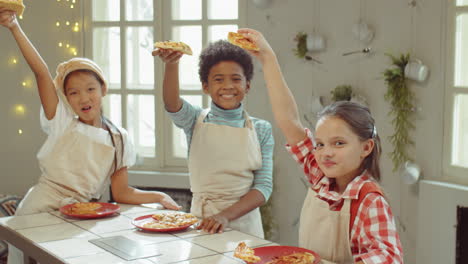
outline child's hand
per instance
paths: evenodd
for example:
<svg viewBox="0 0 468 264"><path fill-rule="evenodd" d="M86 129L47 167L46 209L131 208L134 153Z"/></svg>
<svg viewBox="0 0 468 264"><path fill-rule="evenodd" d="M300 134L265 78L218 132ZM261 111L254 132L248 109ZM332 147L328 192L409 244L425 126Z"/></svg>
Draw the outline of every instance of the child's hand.
<svg viewBox="0 0 468 264"><path fill-rule="evenodd" d="M248 39L255 44L256 44L259 49L259 51L254 51L248 50L251 54L257 57L263 62L264 59L269 55L274 55L274 51L273 50L263 35L259 32L255 30L247 28L242 28L238 30L238 34L239 33L243 35Z"/></svg>
<svg viewBox="0 0 468 264"><path fill-rule="evenodd" d="M153 50L152 55L154 56L158 56L162 59L164 63L171 64L177 64L182 56L184 54L183 53L178 51L174 51L170 49L163 49L160 48Z"/></svg>
<svg viewBox="0 0 468 264"><path fill-rule="evenodd" d="M222 233L229 223L229 220L224 216L220 213L207 218L204 218L201 223L197 226L197 229L201 229L212 234L215 233Z"/></svg>
<svg viewBox="0 0 468 264"><path fill-rule="evenodd" d="M15 13L14 11L3 8L0 8L0 25L1 25L9 29L11 29L16 26L18 25L18 24Z"/></svg>
<svg viewBox="0 0 468 264"><path fill-rule="evenodd" d="M181 208L170 196L164 193L161 193L162 197L160 201L158 202L160 203L166 208L172 210L180 210Z"/></svg>

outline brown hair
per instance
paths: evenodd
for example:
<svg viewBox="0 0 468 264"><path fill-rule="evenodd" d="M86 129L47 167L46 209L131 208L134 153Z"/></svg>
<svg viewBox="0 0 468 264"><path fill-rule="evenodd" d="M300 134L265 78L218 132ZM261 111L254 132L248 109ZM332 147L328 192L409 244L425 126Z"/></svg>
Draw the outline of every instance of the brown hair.
<svg viewBox="0 0 468 264"><path fill-rule="evenodd" d="M377 133L375 125L375 121L367 107L357 103L346 101L338 101L327 106L317 114L319 119L330 116L339 118L346 122L354 133L363 141L370 139L374 139L374 147L371 153L364 159L359 168L361 172L366 169L371 176L379 181L381 176L379 163L381 152L381 143L379 135Z"/></svg>

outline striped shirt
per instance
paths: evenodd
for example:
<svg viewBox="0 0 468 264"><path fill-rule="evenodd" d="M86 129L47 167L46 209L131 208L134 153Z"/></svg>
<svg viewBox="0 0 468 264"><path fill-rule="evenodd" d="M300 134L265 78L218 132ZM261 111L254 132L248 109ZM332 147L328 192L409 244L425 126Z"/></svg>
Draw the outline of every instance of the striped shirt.
<svg viewBox="0 0 468 264"><path fill-rule="evenodd" d="M350 240L351 250L355 262L362 261L367 264L372 264L403 263L402 248L392 212L388 203L382 195L375 193L369 193L362 201L360 205L354 222L350 231ZM319 198L327 202L333 211L340 210L344 202L344 199L358 199L359 192L361 188L366 182L373 181L367 173L358 176L349 183L343 193L338 193L332 190L332 186L334 179L327 178L320 169L313 153L313 137L311 131L306 128L307 138L294 146L286 146L287 150L291 153L293 157L301 166L313 190L317 193Z"/></svg>
<svg viewBox="0 0 468 264"><path fill-rule="evenodd" d="M266 201L268 200L272 192L273 182L272 184L273 161L274 140L272 132L271 124L267 121L252 117L250 117L256 131L261 150L262 160L262 167L259 169L254 171L254 176L253 189L256 189L262 193ZM197 106L193 106L183 99L183 103L182 108L176 113L167 112L169 116L173 121L176 126L184 130L189 148L189 152L194 128L197 119L203 109ZM204 121L207 123L212 123L220 125L225 125L233 127L244 127L245 123L245 119L243 113L243 105L236 109L228 110L221 109L212 102L211 105L211 109Z"/></svg>

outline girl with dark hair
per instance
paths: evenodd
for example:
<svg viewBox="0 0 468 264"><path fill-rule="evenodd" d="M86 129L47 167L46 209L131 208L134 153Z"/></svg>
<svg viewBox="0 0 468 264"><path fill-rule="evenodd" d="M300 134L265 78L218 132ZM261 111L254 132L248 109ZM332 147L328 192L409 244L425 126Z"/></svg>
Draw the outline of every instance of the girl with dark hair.
<svg viewBox="0 0 468 264"><path fill-rule="evenodd" d="M168 209L177 209L181 208L166 193L143 191L128 186L128 168L136 162L132 145L125 130L116 126L101 114L102 97L107 93L107 85L100 67L87 58L74 58L58 65L56 79L52 79L47 66L21 28L13 11L0 8L0 24L10 30L27 62L34 73L42 106L40 117L42 128L49 136L37 155L42 174L38 183L29 190L16 211L16 216L56 210L67 204L77 202L86 202L99 199L110 182L113 197L116 202L134 204L159 202ZM23 263L22 252L10 245L8 261L9 264Z"/></svg>
<svg viewBox="0 0 468 264"><path fill-rule="evenodd" d="M320 112L314 135L302 125L295 100L284 79L275 54L261 33L251 29L240 29L239 33L243 34L261 49L257 52L252 52L262 64L265 79L275 119L286 138L288 150L301 166L309 180L310 186L301 211L299 234L299 246L315 251L321 256L325 263L403 263L402 248L392 212L380 186L377 182L380 177L379 161L381 150L380 141L374 121L368 108L352 102L339 102L331 104Z"/></svg>
<svg viewBox="0 0 468 264"><path fill-rule="evenodd" d="M191 189L193 195L191 213L203 219L198 228L212 233L221 232L228 227L261 237L264 236L259 206L263 205L269 198L272 191L272 159L274 143L270 122L247 115L242 102L250 89L250 84L253 74L253 65L251 56L242 49L223 40L209 44L201 53L199 64L199 75L203 91L211 97L212 103L208 110L190 104L179 96L178 62L183 53L165 49L156 49L152 55L159 56L165 63L165 75L163 85L163 98L167 112L176 126L183 129L186 135L189 148L188 161Z"/></svg>

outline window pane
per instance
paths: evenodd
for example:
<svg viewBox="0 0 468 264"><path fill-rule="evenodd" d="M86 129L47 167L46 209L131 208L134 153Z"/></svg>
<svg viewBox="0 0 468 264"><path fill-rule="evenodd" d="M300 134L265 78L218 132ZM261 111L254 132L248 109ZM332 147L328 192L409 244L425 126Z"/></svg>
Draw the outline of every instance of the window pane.
<svg viewBox="0 0 468 264"><path fill-rule="evenodd" d="M120 0L93 0L92 5L93 21L116 21L120 20Z"/></svg>
<svg viewBox="0 0 468 264"><path fill-rule="evenodd" d="M109 119L116 125L122 127L122 117L121 100L121 96L117 94L108 94L104 97L103 102L103 107L104 115Z"/></svg>
<svg viewBox="0 0 468 264"><path fill-rule="evenodd" d="M228 33L229 32L237 32L238 26L236 25L217 25L215 26L209 26L208 29L208 38L209 42L213 42L222 39L227 39Z"/></svg>
<svg viewBox="0 0 468 264"><path fill-rule="evenodd" d="M455 53L455 78L454 82L455 86L468 86L468 75L466 74L468 70L468 14L461 14L457 16L456 23L456 30Z"/></svg>
<svg viewBox="0 0 468 264"><path fill-rule="evenodd" d="M125 16L127 21L149 21L153 20L153 0L126 0L126 4L125 8L126 16Z"/></svg>
<svg viewBox="0 0 468 264"><path fill-rule="evenodd" d="M457 6L461 6L468 5L468 0L457 0L456 3Z"/></svg>
<svg viewBox="0 0 468 264"><path fill-rule="evenodd" d="M452 165L464 167L468 168L468 113L468 97L467 93L462 95L456 95L454 105L453 135L453 140L452 145L453 149L452 156Z"/></svg>
<svg viewBox="0 0 468 264"><path fill-rule="evenodd" d="M172 124L172 137L173 141L172 148L172 152L176 158L186 158L188 149L186 136L182 129L179 128ZM192 105L202 107L202 97L201 95L198 95L194 96L180 96Z"/></svg>
<svg viewBox="0 0 468 264"><path fill-rule="evenodd" d="M155 157L155 112L154 95L128 95L127 108L128 130L129 134L133 141L137 155L144 157Z"/></svg>
<svg viewBox="0 0 468 264"><path fill-rule="evenodd" d="M120 89L121 74L120 51L120 29L117 27L105 27L101 28L93 28L93 58L96 63L102 68L105 77L109 84L109 89Z"/></svg>
<svg viewBox="0 0 468 264"><path fill-rule="evenodd" d="M175 20L201 20L202 16L202 1L200 0L172 0L172 19Z"/></svg>
<svg viewBox="0 0 468 264"><path fill-rule="evenodd" d="M182 41L188 44L192 49L194 54L191 56L184 55L180 61L180 65L179 72L181 89L190 90L199 89L200 83L198 76L198 57L202 48L202 30L201 26L182 26L173 28L172 37L174 41Z"/></svg>
<svg viewBox="0 0 468 264"><path fill-rule="evenodd" d="M238 0L222 0L224 1L216 0L208 0L208 18L211 19L238 19Z"/></svg>
<svg viewBox="0 0 468 264"><path fill-rule="evenodd" d="M151 54L153 43L153 33L151 27L129 27L127 30L126 46L127 52L127 61L126 65L127 71L127 89L154 89L154 60Z"/></svg>

